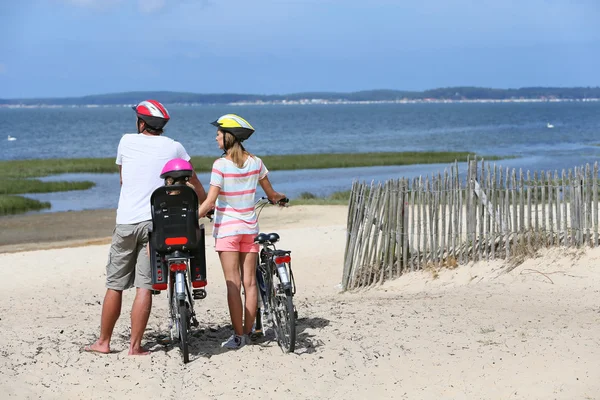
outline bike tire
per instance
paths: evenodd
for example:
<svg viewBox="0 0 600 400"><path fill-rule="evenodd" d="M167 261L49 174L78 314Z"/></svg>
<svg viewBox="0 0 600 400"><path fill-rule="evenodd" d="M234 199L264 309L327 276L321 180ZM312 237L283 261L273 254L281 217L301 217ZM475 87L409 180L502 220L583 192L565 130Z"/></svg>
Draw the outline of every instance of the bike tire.
<svg viewBox="0 0 600 400"><path fill-rule="evenodd" d="M277 338L277 342L284 352L289 353L295 351L296 337L296 316L293 303L293 296L290 289L278 293L276 288L280 286L280 281L275 274L274 279L273 292L270 297L270 306L273 317L273 323Z"/></svg>
<svg viewBox="0 0 600 400"><path fill-rule="evenodd" d="M285 350L290 353L294 352L296 343L296 314L293 302L293 297L291 293L286 293L286 312L287 320L289 335L289 344Z"/></svg>
<svg viewBox="0 0 600 400"><path fill-rule="evenodd" d="M188 312L185 300L179 300L179 327L180 343L180 347L182 354L184 364L189 362L188 334L188 322L187 318Z"/></svg>
<svg viewBox="0 0 600 400"><path fill-rule="evenodd" d="M260 303L262 303L262 310L257 306L257 321L259 317L260 319L261 327L263 331L266 329L265 324L269 324L269 321L262 317L265 315L268 315L270 307L269 300L269 295L268 288L271 284L268 276L263 266L257 264L256 271L256 275L258 290L258 296L260 299Z"/></svg>
<svg viewBox="0 0 600 400"><path fill-rule="evenodd" d="M169 301L170 326L170 338L172 343L179 339L179 323L177 315L179 310L178 309L178 301L175 296L173 282L171 276L169 283L168 297Z"/></svg>

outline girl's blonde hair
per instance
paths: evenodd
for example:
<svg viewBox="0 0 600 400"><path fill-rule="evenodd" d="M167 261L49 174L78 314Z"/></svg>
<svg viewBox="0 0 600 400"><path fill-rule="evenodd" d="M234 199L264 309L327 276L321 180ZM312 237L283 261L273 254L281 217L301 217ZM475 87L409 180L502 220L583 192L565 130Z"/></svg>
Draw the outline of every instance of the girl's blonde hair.
<svg viewBox="0 0 600 400"><path fill-rule="evenodd" d="M252 154L245 150L244 146L237 140L235 138L231 133L227 134L222 130L224 137L224 146L226 155L228 155L238 168L243 168L245 160L245 155L252 157L254 156Z"/></svg>

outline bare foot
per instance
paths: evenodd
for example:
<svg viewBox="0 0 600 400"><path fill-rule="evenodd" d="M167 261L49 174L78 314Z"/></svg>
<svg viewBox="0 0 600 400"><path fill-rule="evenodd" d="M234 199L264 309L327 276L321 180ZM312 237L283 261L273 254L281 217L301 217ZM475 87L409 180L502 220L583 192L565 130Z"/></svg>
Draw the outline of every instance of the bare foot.
<svg viewBox="0 0 600 400"><path fill-rule="evenodd" d="M110 353L110 347L107 345L101 345L97 343L99 342L96 342L91 345L89 345L85 346L82 350L85 352L108 354Z"/></svg>
<svg viewBox="0 0 600 400"><path fill-rule="evenodd" d="M142 347L138 347L140 348L130 348L128 355L149 355L150 353L151 352Z"/></svg>

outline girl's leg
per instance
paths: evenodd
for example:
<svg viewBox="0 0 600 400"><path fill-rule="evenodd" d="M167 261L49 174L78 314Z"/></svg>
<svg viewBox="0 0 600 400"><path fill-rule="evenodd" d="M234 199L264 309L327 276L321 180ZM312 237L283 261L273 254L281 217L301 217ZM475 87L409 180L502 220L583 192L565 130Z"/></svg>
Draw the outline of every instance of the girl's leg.
<svg viewBox="0 0 600 400"><path fill-rule="evenodd" d="M245 299L244 310L245 314L244 323L244 334L251 334L256 315L257 305L257 297L256 268L257 253L249 253L239 252L239 263L242 267L242 278L244 289Z"/></svg>
<svg viewBox="0 0 600 400"><path fill-rule="evenodd" d="M231 320L235 334L241 336L244 332L243 328L242 303L240 293L241 287L240 264L239 252L223 251L218 253L222 266L227 288L227 297Z"/></svg>

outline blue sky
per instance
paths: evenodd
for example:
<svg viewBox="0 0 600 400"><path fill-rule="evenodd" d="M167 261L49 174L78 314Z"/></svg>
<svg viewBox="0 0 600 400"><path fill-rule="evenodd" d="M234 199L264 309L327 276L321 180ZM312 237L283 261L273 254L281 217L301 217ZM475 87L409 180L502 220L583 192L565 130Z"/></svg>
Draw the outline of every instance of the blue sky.
<svg viewBox="0 0 600 400"><path fill-rule="evenodd" d="M351 91L383 88L417 90L448 86L481 86L501 88L532 86L600 86L600 0L253 0L1 0L0 8L0 98L29 97L57 97L139 90L167 90L203 93L244 93L277 94L307 91Z"/></svg>

